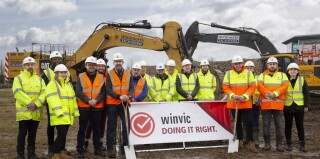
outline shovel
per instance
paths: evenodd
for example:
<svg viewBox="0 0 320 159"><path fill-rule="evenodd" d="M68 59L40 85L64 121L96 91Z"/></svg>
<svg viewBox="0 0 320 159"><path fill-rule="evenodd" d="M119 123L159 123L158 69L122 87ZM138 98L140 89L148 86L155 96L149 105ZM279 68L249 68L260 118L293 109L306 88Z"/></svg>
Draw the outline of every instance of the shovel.
<svg viewBox="0 0 320 159"><path fill-rule="evenodd" d="M134 146L132 145L130 145L129 134L129 129L128 125L129 127L128 118L128 112L127 112L129 104L128 101L126 105L122 102L122 105L124 109L125 119L126 126L127 132L128 145L126 146L124 146L124 148L126 159L136 159L136 155L135 153Z"/></svg>
<svg viewBox="0 0 320 159"><path fill-rule="evenodd" d="M238 152L239 140L236 139L236 128L238 113L238 108L239 102L237 102L236 105L235 117L234 122L233 138L234 139L229 139L228 153L231 153Z"/></svg>

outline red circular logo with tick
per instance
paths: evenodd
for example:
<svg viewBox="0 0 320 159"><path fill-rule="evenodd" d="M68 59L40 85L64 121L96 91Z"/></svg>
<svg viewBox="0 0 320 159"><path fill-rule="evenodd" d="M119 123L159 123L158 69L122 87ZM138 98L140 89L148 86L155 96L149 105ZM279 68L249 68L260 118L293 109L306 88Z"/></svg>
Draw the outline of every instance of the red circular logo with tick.
<svg viewBox="0 0 320 159"><path fill-rule="evenodd" d="M139 137L146 137L150 136L153 132L155 128L155 123L153 119L149 114L142 112L138 112L131 117L131 122L130 120L131 126L131 130L133 133L135 135Z"/></svg>

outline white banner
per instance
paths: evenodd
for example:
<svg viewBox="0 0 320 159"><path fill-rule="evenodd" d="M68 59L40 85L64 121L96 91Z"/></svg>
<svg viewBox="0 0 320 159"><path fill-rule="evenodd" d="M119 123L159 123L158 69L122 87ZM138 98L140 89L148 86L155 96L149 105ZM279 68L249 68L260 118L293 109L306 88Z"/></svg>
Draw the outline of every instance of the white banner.
<svg viewBox="0 0 320 159"><path fill-rule="evenodd" d="M222 102L165 102L163 103L132 103L130 110L130 117L131 131L129 136L130 144L131 145L147 144L158 143L187 142L194 141L223 140L231 140L233 136L231 132L232 131L228 111L225 107L226 103Z"/></svg>

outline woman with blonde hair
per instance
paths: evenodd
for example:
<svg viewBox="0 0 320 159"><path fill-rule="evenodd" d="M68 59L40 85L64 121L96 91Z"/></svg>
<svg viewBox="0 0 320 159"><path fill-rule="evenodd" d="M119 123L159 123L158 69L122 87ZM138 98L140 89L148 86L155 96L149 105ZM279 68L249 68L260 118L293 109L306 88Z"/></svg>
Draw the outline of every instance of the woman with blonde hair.
<svg viewBox="0 0 320 159"><path fill-rule="evenodd" d="M55 159L67 159L71 158L64 149L65 148L67 133L70 125L73 125L74 117L78 117L80 115L79 112L75 94L73 87L68 76L68 70L66 66L62 64L58 64L54 69L55 75L55 79L48 84L46 88L46 99L48 104L50 117L50 126L56 126L57 132L57 136L54 142L53 149L54 154L52 158Z"/></svg>

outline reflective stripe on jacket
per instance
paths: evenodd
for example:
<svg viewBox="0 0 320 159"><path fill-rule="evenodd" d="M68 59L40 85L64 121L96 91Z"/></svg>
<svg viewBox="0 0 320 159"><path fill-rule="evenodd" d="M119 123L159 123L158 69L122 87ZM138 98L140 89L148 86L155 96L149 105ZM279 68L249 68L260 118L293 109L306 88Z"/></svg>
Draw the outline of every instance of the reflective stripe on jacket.
<svg viewBox="0 0 320 159"><path fill-rule="evenodd" d="M167 101L172 101L173 91L174 93L174 87L172 87L170 79L168 78L162 82L162 80L161 79L156 77L152 77L148 84L149 88L149 94L151 97L152 101L160 102L163 98L164 99Z"/></svg>
<svg viewBox="0 0 320 159"><path fill-rule="evenodd" d="M260 96L260 93L258 89L258 77L260 76L257 75L255 76L256 88L253 95L253 104L256 104Z"/></svg>
<svg viewBox="0 0 320 159"><path fill-rule="evenodd" d="M227 71L224 77L223 84L222 86L225 93L228 97L229 101L227 103L227 108L234 109L235 109L237 104L238 104L238 109L245 109L252 108L252 95L254 92L256 87L255 80L255 79L252 73L243 67L242 72L238 73L234 70L233 66L233 70ZM243 96L245 99L245 101L235 101L233 97L234 95Z"/></svg>
<svg viewBox="0 0 320 159"><path fill-rule="evenodd" d="M123 72L121 80L120 79L114 69L113 69L109 71L108 72L108 73L110 77L113 89L114 92L120 95L128 95L129 93L129 89L130 75L130 71L124 69ZM109 95L107 95L107 104L116 105L121 104L121 101L122 100L113 98Z"/></svg>
<svg viewBox="0 0 320 159"><path fill-rule="evenodd" d="M214 93L216 89L216 79L213 74L211 74L210 70L204 75L200 69L198 73L197 73L199 80L200 88L198 93L196 99L200 99L198 100L204 99L209 100L207 99L214 100Z"/></svg>
<svg viewBox="0 0 320 159"><path fill-rule="evenodd" d="M104 83L104 79L102 74L97 73L93 82L93 84L91 81L86 72L80 74L79 75L81 86L83 89L83 93L90 99L96 99L99 95L101 91L101 87L102 87ZM83 101L79 99L77 99L79 108L89 108L90 106L90 104L86 103ZM104 106L104 102L103 100L96 104L94 108L98 108L97 109L105 107Z"/></svg>
<svg viewBox="0 0 320 159"><path fill-rule="evenodd" d="M43 71L44 73L47 77L49 81L49 82L53 80L54 80L55 76L55 74L53 70L49 67L50 68L48 68Z"/></svg>
<svg viewBox="0 0 320 159"><path fill-rule="evenodd" d="M186 91L190 96L192 93L192 92L194 89L196 85L197 75L194 73L190 74L189 78L186 78L188 77L184 74L180 73L178 75L180 79L181 87L184 91ZM182 100L187 99L182 96L183 95L178 94L178 99L180 100Z"/></svg>
<svg viewBox="0 0 320 159"><path fill-rule="evenodd" d="M135 87L134 86L134 91L133 98L135 98L139 96L142 92L145 84L146 84L146 80L145 79L141 77L140 79L139 77L139 79ZM142 102L144 102L144 100L139 101Z"/></svg>
<svg viewBox="0 0 320 159"><path fill-rule="evenodd" d="M44 81L38 76L37 76L35 72L31 75L31 73L26 70L22 70L19 75L14 78L12 89L14 98L16 99L16 121L26 120L30 120L41 121L42 119L42 107L45 101L45 89L46 87ZM37 108L35 110L31 110L27 107L32 101L36 104Z"/></svg>
<svg viewBox="0 0 320 159"><path fill-rule="evenodd" d="M68 78L65 81L61 78L59 78L59 83L55 80L51 81L47 86L46 91L46 99L48 104L49 110L50 120L50 124L51 126L60 125L73 125L74 119L74 117L80 116L79 112L76 98L75 93L73 89L73 87Z"/></svg>
<svg viewBox="0 0 320 159"><path fill-rule="evenodd" d="M304 83L304 81L303 77L299 76L298 76L295 84L294 87L294 89L289 81L288 91L286 92L285 105L286 106L291 106L294 101L298 106L304 106L304 96L302 88Z"/></svg>
<svg viewBox="0 0 320 159"><path fill-rule="evenodd" d="M258 89L260 93L260 98L262 99L261 104L261 110L283 110L284 108L284 103L285 95L287 91L289 83L287 77L284 73L276 71L271 77L269 70L265 70L262 74L259 75L258 82ZM274 99L266 98L266 93L274 93L276 98Z"/></svg>
<svg viewBox="0 0 320 159"><path fill-rule="evenodd" d="M167 69L166 67L165 72L169 77L171 86L169 86L174 88L173 94L172 101L178 101L178 93L177 93L175 85L176 85L176 77L178 74L178 70L176 69L174 69L174 72L171 76L169 73Z"/></svg>

